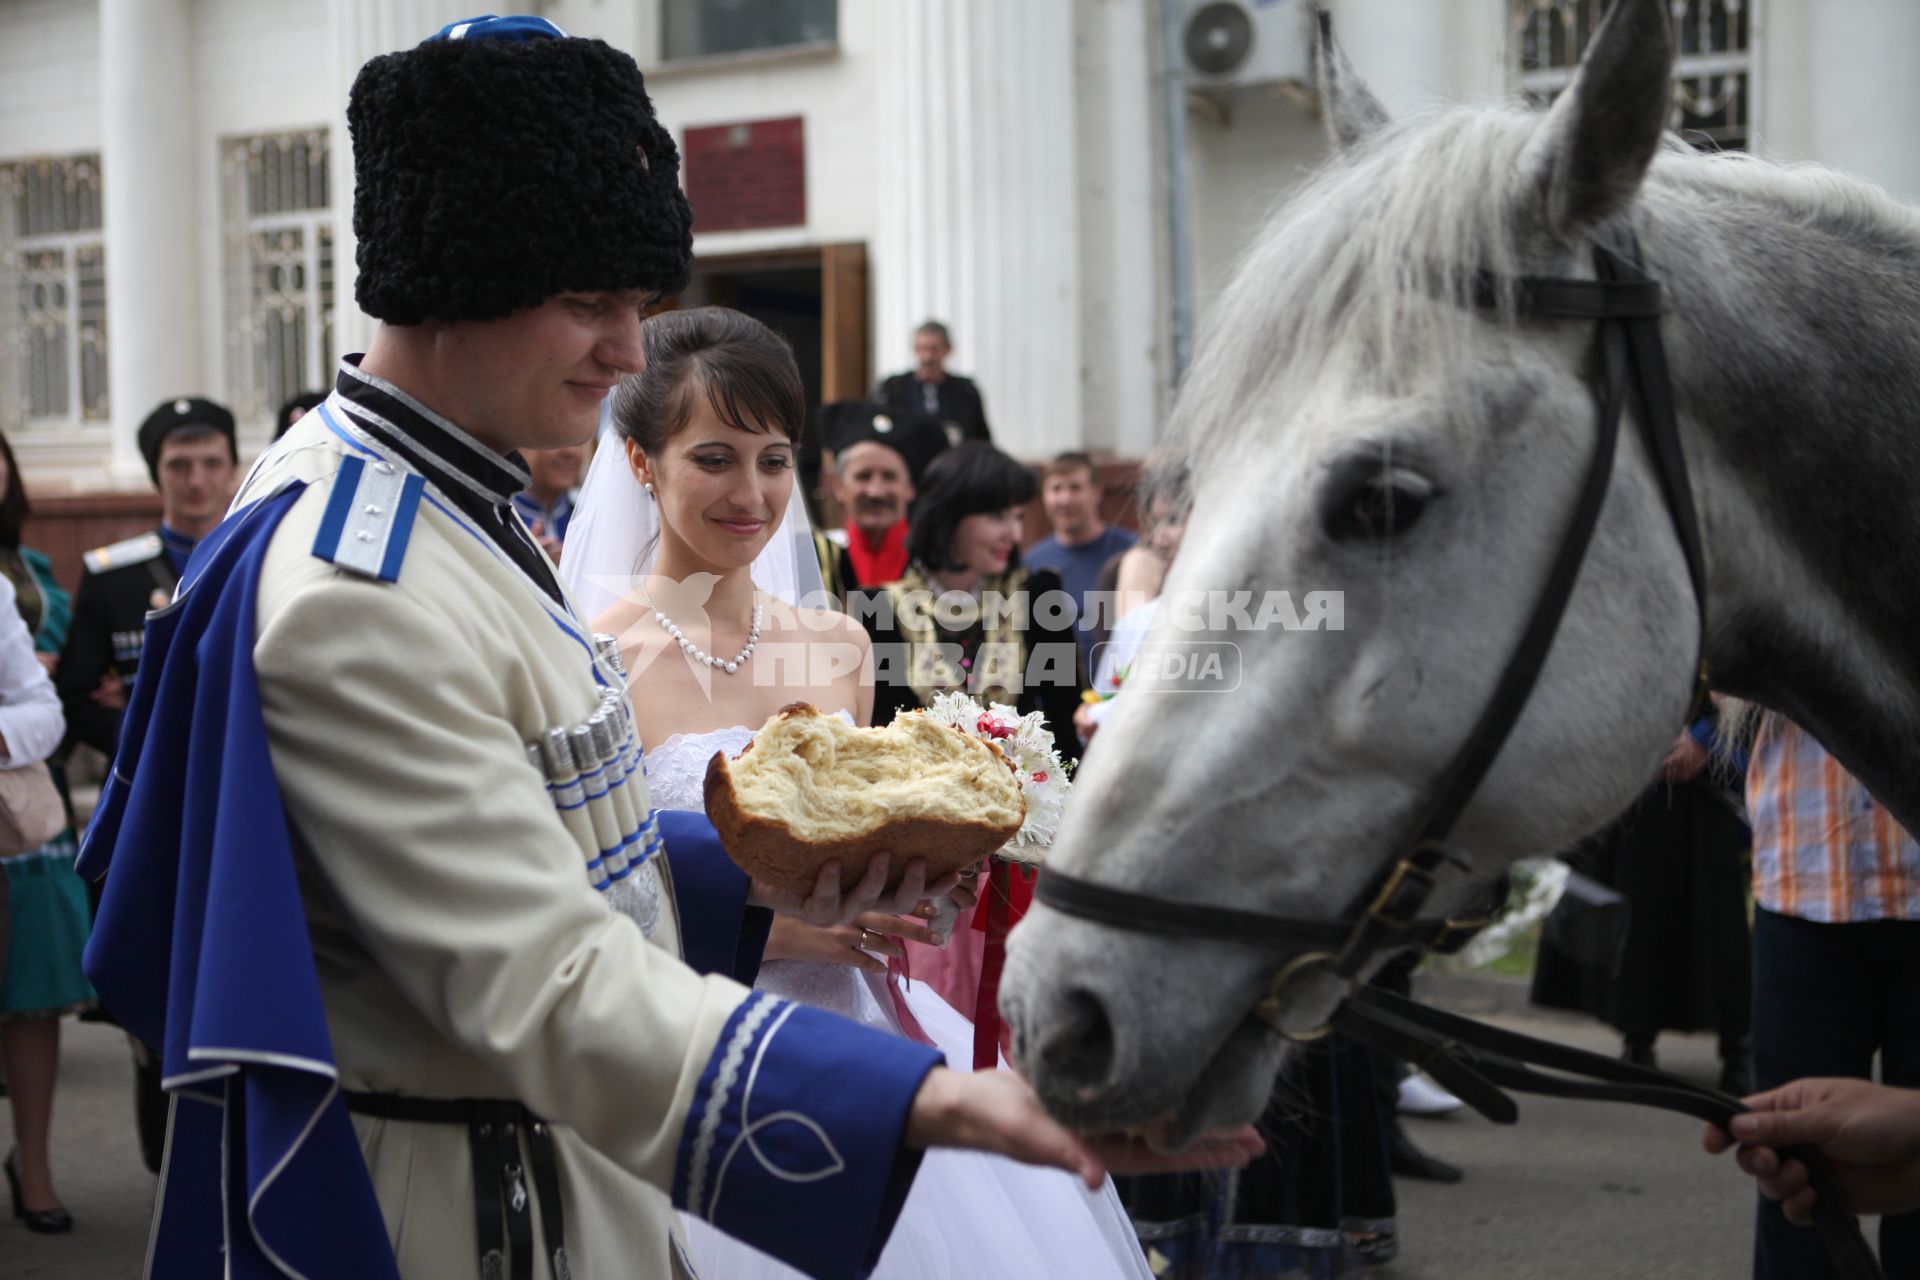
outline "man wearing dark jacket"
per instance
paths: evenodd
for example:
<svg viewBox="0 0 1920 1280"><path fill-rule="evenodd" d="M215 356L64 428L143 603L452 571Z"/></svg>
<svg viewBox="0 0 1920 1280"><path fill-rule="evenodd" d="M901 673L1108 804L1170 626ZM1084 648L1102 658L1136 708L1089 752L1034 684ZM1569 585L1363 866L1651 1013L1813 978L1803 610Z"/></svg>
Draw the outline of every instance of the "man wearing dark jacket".
<svg viewBox="0 0 1920 1280"><path fill-rule="evenodd" d="M73 618L55 679L72 737L112 756L117 742L120 715L138 663L146 613L167 603L196 543L220 521L233 494L237 463L234 418L224 406L202 398L178 398L161 403L141 424L138 443L161 498L162 518L158 529L86 553Z"/></svg>
<svg viewBox="0 0 1920 1280"><path fill-rule="evenodd" d="M907 422L919 418L930 418L942 424L952 446L973 440L992 442L980 392L971 379L946 371L945 362L952 349L946 325L930 319L917 329L914 336L915 369L892 376L881 383L877 396L895 422Z"/></svg>

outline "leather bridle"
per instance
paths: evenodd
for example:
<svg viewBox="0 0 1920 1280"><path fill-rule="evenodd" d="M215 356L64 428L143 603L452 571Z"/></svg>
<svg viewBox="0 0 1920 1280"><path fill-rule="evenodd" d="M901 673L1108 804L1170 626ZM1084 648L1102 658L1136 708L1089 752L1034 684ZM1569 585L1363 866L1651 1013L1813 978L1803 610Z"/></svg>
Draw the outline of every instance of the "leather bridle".
<svg viewBox="0 0 1920 1280"><path fill-rule="evenodd" d="M1491 1119L1510 1123L1518 1114L1500 1088L1659 1106L1722 1124L1744 1107L1735 1098L1654 1072L1433 1011L1356 983L1369 957L1382 950L1410 947L1446 953L1457 951L1490 921L1504 897L1504 880L1484 907L1457 918L1420 915L1448 864L1465 871L1468 863L1448 849L1448 840L1528 703L1564 615L1604 505L1618 445L1621 418L1630 400L1688 571L1700 630L1690 722L1706 703L1706 566L1660 330L1662 287L1640 269L1637 247L1629 242L1627 257L1600 243L1592 246L1596 279L1476 276L1470 300L1479 308L1496 312L1506 300L1521 318L1596 322L1598 432L1574 509L1523 631L1474 727L1434 784L1403 850L1340 918L1310 919L1169 898L1110 887L1048 869L1037 880L1035 898L1056 911L1124 929L1168 936L1230 941L1293 953L1270 977L1252 1015L1289 1040L1312 1041L1336 1029L1423 1066ZM1817 1152L1794 1150L1811 1172L1819 1201L1815 1222L1843 1276L1863 1280L1880 1274L1837 1181ZM1282 1025L1282 996L1291 986L1317 971L1348 981L1350 994L1327 1024L1304 1032ZM1535 1071L1532 1063L1593 1080Z"/></svg>

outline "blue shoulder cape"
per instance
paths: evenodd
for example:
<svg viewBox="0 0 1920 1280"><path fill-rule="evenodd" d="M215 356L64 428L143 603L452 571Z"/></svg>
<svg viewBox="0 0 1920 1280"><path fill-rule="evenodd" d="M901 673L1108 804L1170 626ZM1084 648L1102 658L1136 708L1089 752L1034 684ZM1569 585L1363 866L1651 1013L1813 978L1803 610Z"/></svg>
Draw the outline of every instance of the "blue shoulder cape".
<svg viewBox="0 0 1920 1280"><path fill-rule="evenodd" d="M91 879L110 873L84 960L103 1001L134 1035L161 1050L163 1083L176 1097L150 1249L149 1273L156 1276L327 1274L398 1278L386 1231L338 1086L297 882L291 838L274 774L252 664L258 579L271 534L304 488L297 483L230 517L198 548L175 603L149 617L144 655L112 771L83 843L80 870Z"/></svg>
<svg viewBox="0 0 1920 1280"><path fill-rule="evenodd" d="M296 482L232 515L197 548L174 603L152 615L114 766L82 845L81 873L107 880L84 964L104 1002L138 1038L161 1049L163 1086L176 1096L151 1240L148 1275L398 1277L385 1226L339 1087L295 870L294 845L273 768L252 658L260 571L274 531L305 488ZM679 1145L673 1202L815 1277L862 1277L875 1265L919 1162L901 1145L913 1096L938 1053L757 992L735 1011L703 1072ZM700 814L661 814L690 963L751 982L765 935L765 913L745 911L746 882Z"/></svg>

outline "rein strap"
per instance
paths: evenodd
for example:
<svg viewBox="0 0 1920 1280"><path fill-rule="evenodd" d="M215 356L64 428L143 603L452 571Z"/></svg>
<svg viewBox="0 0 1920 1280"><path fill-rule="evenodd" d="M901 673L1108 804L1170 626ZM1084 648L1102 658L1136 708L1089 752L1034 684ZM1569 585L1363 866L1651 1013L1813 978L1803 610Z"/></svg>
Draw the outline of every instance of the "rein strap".
<svg viewBox="0 0 1920 1280"><path fill-rule="evenodd" d="M1331 1021L1335 1030L1378 1051L1397 1057L1426 1072L1492 1122L1512 1125L1518 1118L1518 1109L1502 1088L1536 1095L1647 1106L1687 1115L1725 1129L1733 1117L1749 1109L1732 1095L1652 1069L1488 1025L1420 1004L1375 987L1368 987L1343 1002ZM1882 1271L1858 1224L1846 1192L1826 1158L1811 1147L1782 1148L1780 1155L1803 1162L1816 1195L1814 1225L1840 1280L1882 1280Z"/></svg>

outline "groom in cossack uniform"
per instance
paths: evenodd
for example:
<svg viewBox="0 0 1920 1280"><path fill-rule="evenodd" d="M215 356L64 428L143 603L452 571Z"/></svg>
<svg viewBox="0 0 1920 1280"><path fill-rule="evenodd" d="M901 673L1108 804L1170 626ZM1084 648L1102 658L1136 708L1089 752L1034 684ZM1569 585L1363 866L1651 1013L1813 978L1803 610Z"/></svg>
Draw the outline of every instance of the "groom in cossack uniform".
<svg viewBox="0 0 1920 1280"><path fill-rule="evenodd" d="M901 1146L911 1102L938 1055L748 991L769 920L701 817L650 814L619 675L582 626L511 501L529 478L515 449L583 442L613 381L634 366L641 307L687 280L691 229L672 139L656 122L631 57L536 19L476 19L363 67L351 92L359 304L384 323L367 355L344 359L333 394L264 455L148 635L120 752L84 850L83 870L107 875L88 971L122 1021L161 1052L173 1111L149 1268L164 1275L684 1275L675 1205L821 1274L856 1275L877 1255L918 1159Z"/></svg>
<svg viewBox="0 0 1920 1280"><path fill-rule="evenodd" d="M804 902L757 885L727 859L704 815L651 811L614 647L588 634L511 501L528 479L517 449L586 441L615 379L638 368L641 309L687 282L692 234L673 141L655 119L631 57L532 17L457 22L414 49L372 59L351 90L359 305L383 322L367 354L343 360L333 394L263 457L148 634L120 751L83 850L83 872L108 876L87 970L129 1028L161 1047L172 1122L148 1265L153 1276L685 1277L678 1208L815 1277L861 1277L875 1264L927 1145L991 1149L1097 1176L1095 1153L1046 1119L1026 1085L1006 1073L955 1074L928 1048L750 989L774 905L827 924L922 897L918 870L887 898L872 879L841 899L833 871Z"/></svg>

